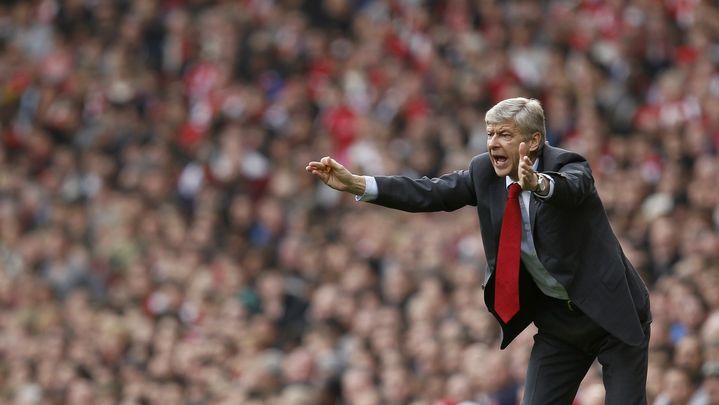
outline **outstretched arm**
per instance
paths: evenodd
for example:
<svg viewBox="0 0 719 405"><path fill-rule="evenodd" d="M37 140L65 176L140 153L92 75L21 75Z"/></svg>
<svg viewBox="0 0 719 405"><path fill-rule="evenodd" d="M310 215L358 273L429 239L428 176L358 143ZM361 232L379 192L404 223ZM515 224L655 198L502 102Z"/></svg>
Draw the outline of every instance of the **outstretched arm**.
<svg viewBox="0 0 719 405"><path fill-rule="evenodd" d="M318 162L310 162L305 169L320 178L325 184L337 190L351 193L358 196L364 196L366 192L370 197L365 200L383 206L411 212L452 211L467 205L476 205L472 182L469 170L456 171L433 179L426 177L419 179L414 179L404 176L377 176L369 179L378 187L373 191L372 184L367 184L364 176L354 175L333 159L329 157L324 157Z"/></svg>
<svg viewBox="0 0 719 405"><path fill-rule="evenodd" d="M337 161L328 156L322 158L319 162L313 161L307 165L306 170L319 178L330 187L339 191L342 191L361 196L365 191L365 180L364 176L359 176L353 174Z"/></svg>

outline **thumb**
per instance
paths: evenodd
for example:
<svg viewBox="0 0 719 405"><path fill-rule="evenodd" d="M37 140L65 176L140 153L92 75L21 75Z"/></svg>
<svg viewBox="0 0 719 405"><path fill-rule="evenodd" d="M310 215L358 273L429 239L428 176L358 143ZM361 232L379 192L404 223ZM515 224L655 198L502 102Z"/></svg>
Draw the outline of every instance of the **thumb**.
<svg viewBox="0 0 719 405"><path fill-rule="evenodd" d="M338 162L334 159L333 158L329 158L327 164L333 169L340 169L344 168L343 165Z"/></svg>
<svg viewBox="0 0 719 405"><path fill-rule="evenodd" d="M331 163L335 160L328 156L324 156L320 161L325 167L324 169L325 171L329 171L330 169L335 167L333 163Z"/></svg>
<svg viewBox="0 0 719 405"><path fill-rule="evenodd" d="M528 147L526 143L525 142L521 142L519 145L519 155L521 161L528 153Z"/></svg>
<svg viewBox="0 0 719 405"><path fill-rule="evenodd" d="M325 165L325 171L328 171L332 169L337 170L344 168L341 164L334 159L329 156L326 156L321 159L321 163Z"/></svg>

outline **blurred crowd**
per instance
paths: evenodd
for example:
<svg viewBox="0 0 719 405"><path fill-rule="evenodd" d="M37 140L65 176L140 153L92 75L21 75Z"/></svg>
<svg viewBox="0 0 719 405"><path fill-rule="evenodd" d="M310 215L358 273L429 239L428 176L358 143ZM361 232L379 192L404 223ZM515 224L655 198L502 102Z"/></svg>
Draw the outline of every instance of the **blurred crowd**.
<svg viewBox="0 0 719 405"><path fill-rule="evenodd" d="M709 0L130 0L7 0L0 2L0 403L26 404L511 405L519 402L533 331L529 329L505 351L498 350L498 328L483 304L484 257L475 211L469 207L453 213L408 214L375 207L329 189L303 170L307 162L331 155L358 173L432 176L467 167L471 157L486 150L484 112L499 100L516 96L537 97L545 107L549 143L582 153L592 164L597 187L625 251L650 286L653 316L648 383L650 405L719 405L719 5ZM580 388L575 405L603 404L602 368L594 365Z"/></svg>

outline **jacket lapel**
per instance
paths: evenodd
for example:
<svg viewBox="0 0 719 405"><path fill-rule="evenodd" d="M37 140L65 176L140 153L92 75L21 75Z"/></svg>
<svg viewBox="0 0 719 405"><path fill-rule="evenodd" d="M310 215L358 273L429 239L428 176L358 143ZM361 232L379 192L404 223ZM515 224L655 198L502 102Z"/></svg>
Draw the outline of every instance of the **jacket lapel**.
<svg viewBox="0 0 719 405"><path fill-rule="evenodd" d="M534 235L535 224L536 220L537 212L542 203L543 202L532 193L530 195L530 201L529 212L530 224L532 232ZM545 156L544 151L549 145L545 145L538 157L538 163L537 172L542 172L545 166L544 161Z"/></svg>
<svg viewBox="0 0 719 405"><path fill-rule="evenodd" d="M490 208L493 233L495 236L495 246L499 247L499 241L502 221L508 194L505 183L504 177L497 177L495 176L489 187L490 198L490 202L489 206Z"/></svg>
<svg viewBox="0 0 719 405"><path fill-rule="evenodd" d="M534 233L536 218L538 209L541 204L540 200L537 198L532 194L530 198L530 204L529 208L530 222L532 233Z"/></svg>

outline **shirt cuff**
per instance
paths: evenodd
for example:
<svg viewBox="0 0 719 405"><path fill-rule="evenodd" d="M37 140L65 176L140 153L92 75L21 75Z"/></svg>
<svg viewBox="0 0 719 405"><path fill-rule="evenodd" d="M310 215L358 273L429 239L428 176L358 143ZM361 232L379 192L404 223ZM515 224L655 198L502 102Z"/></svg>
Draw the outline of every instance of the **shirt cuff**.
<svg viewBox="0 0 719 405"><path fill-rule="evenodd" d="M363 176L365 180L365 191L363 195L359 196L359 195L355 196L356 201L370 201L375 200L378 196L378 188L377 183L374 177L370 176Z"/></svg>
<svg viewBox="0 0 719 405"><path fill-rule="evenodd" d="M555 183L554 179L550 176L549 176L542 174L538 174L541 176L545 178L549 183L549 189L547 194L546 195L542 195L535 192L534 195L541 199L548 199L552 196L554 191Z"/></svg>

